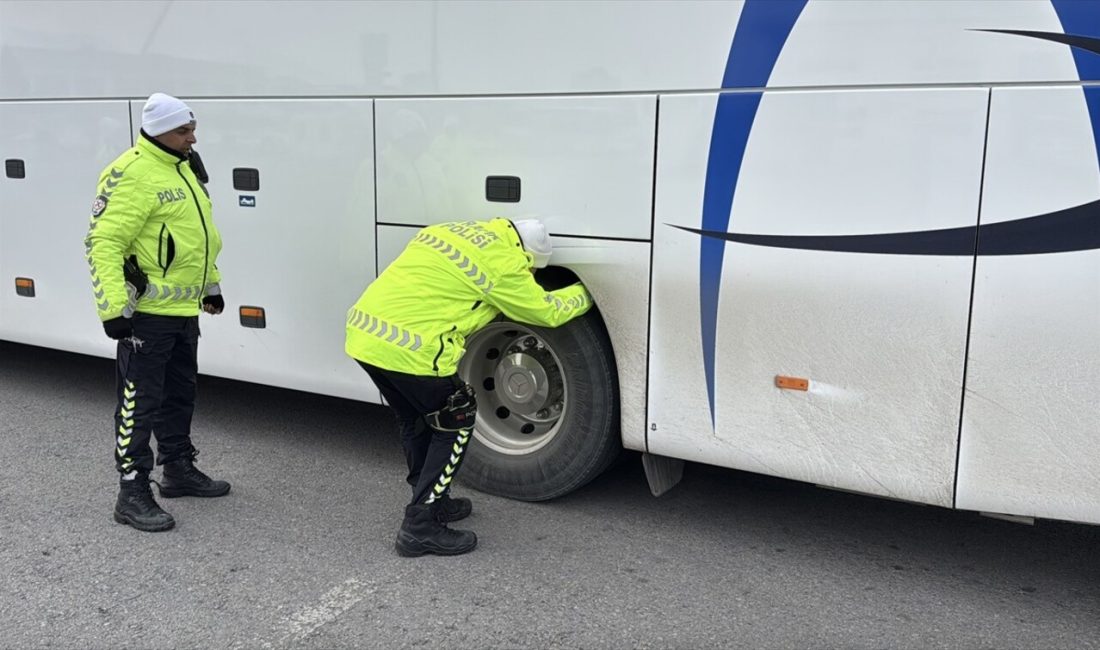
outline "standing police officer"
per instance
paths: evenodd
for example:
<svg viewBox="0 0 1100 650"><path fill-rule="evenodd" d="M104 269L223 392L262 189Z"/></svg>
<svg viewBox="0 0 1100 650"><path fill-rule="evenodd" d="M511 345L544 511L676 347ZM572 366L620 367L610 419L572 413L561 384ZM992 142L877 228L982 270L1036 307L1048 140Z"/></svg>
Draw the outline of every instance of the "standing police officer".
<svg viewBox="0 0 1100 650"><path fill-rule="evenodd" d="M414 489L396 540L396 551L405 556L462 554L473 549L478 541L474 532L449 529L445 523L462 519L473 511L470 499L449 497L449 487L457 472L473 428L476 409L474 390L457 375L457 365L465 349L465 339L502 313L516 321L553 328L584 314L592 305L588 292L580 283L555 291L546 291L534 280L533 269L546 267L553 249L544 225L536 220L495 219L440 224L421 229L403 252L365 291L347 315L345 351L365 369L397 416L409 471L407 481Z"/></svg>
<svg viewBox="0 0 1100 650"><path fill-rule="evenodd" d="M113 519L144 531L169 530L175 520L155 502L149 484L154 464L149 435L156 434L159 463L165 467L159 493L166 498L185 496L219 497L230 491L228 482L212 480L193 465L197 452L189 437L195 398L199 310L218 315L225 308L215 263L222 241L212 219L205 172L194 151L196 121L190 108L178 98L155 92L143 107L141 132L137 143L114 161L101 173L86 244L96 305L107 336L117 341L117 403L114 431L114 459L120 476L120 488Z"/></svg>

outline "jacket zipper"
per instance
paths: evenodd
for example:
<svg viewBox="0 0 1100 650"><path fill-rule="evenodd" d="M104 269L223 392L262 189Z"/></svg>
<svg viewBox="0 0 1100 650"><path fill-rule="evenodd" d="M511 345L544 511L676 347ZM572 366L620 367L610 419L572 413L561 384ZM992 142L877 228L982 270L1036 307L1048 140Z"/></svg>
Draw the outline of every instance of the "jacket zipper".
<svg viewBox="0 0 1100 650"><path fill-rule="evenodd" d="M202 306L202 298L206 288L207 272L209 265L209 235L201 207L193 188L182 173L180 166L186 161L182 160L176 164L177 172L184 181L188 188L191 194L197 210L204 233L204 255L203 276L199 291L198 304L201 311Z"/></svg>
<svg viewBox="0 0 1100 650"><path fill-rule="evenodd" d="M165 246L164 233L167 227L163 222L158 237L158 260L157 258L158 265L162 270L162 278L166 276L167 266L164 262L165 257L163 254Z"/></svg>
<svg viewBox="0 0 1100 650"><path fill-rule="evenodd" d="M158 265L162 272L162 278L166 278L167 272L175 256L175 248L171 233L166 224L162 224L160 234L158 237Z"/></svg>

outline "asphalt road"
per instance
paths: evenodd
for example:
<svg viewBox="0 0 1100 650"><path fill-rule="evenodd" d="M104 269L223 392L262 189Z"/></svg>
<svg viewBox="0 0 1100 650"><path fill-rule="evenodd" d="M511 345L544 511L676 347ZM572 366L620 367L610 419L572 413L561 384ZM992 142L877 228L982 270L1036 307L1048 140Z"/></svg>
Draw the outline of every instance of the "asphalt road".
<svg viewBox="0 0 1100 650"><path fill-rule="evenodd" d="M457 489L475 500L475 514L464 523L479 534L479 548L469 556L402 559L391 548L405 498L403 460L391 417L383 407L203 377L194 429L201 468L234 484L226 498L162 500L178 522L173 532L149 534L116 524L110 519L117 483L112 458L113 362L0 342L0 560L5 571L0 596L0 648L396 648L1100 648L1100 527L1048 522L1025 526L942 509L880 500L699 465L688 465L683 483L660 499L649 494L637 455L630 455L592 485L554 502L530 505Z"/></svg>

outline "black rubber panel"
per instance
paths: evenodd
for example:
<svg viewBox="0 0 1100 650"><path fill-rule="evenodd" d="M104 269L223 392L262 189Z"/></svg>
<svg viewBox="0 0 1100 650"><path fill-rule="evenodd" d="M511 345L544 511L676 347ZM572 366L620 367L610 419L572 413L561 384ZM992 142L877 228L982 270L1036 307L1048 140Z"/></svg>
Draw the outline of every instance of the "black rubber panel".
<svg viewBox="0 0 1100 650"><path fill-rule="evenodd" d="M259 180L258 169L252 168L234 168L232 173L233 175L233 183L234 189L241 191L259 191Z"/></svg>
<svg viewBox="0 0 1100 650"><path fill-rule="evenodd" d="M18 159L7 159L5 162L5 169L7 178L22 179L26 177L25 166L24 160Z"/></svg>
<svg viewBox="0 0 1100 650"><path fill-rule="evenodd" d="M521 178L514 176L490 176L486 178L486 200L492 202L519 202L521 197Z"/></svg>

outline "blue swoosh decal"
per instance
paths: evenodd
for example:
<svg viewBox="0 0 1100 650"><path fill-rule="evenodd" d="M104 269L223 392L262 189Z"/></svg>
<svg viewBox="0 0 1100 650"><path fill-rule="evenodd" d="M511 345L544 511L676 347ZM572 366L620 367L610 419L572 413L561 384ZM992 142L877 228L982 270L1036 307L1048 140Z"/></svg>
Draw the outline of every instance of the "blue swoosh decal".
<svg viewBox="0 0 1100 650"><path fill-rule="evenodd" d="M760 93L742 94L723 94L719 96L711 138L704 192L702 225L705 230L727 231L734 194L749 135L761 97ZM807 0L746 0L731 45L722 84L722 88L758 88L765 87L784 44L805 5ZM712 425L715 421L714 383L717 310L725 245L722 241L703 237L700 246L700 310L703 357Z"/></svg>
<svg viewBox="0 0 1100 650"><path fill-rule="evenodd" d="M1100 39L1065 33L1059 33L1024 30L1000 29L982 29L977 31L1023 36L1056 42L1100 54Z"/></svg>
<svg viewBox="0 0 1100 650"><path fill-rule="evenodd" d="M1075 0L1051 0L1066 35L1090 34L1092 36L1076 36L1080 39L1090 40L1094 43L1100 43L1100 39L1095 37L1100 25L1100 2ZM1100 51L1076 42L1070 44L1074 46L1073 55L1080 79L1084 81L1100 81Z"/></svg>
<svg viewBox="0 0 1100 650"><path fill-rule="evenodd" d="M1052 0L1053 6L1066 33L1071 34L1089 33L1095 35L1100 26L1100 2L1083 2L1076 0ZM1071 49L1078 72L1079 79L1083 81L1100 81L1100 50L1084 47L1079 43L1073 43ZM1091 121L1097 150L1098 166L1100 168L1100 88L1085 88L1083 90ZM1100 44L1100 39L1092 38L1093 43Z"/></svg>
<svg viewBox="0 0 1100 650"><path fill-rule="evenodd" d="M1100 200L1043 215L1003 222L956 228L909 232L857 235L815 236L746 234L690 228L671 224L667 225L711 239L776 248L854 253L948 256L992 256L1060 253L1100 249Z"/></svg>

